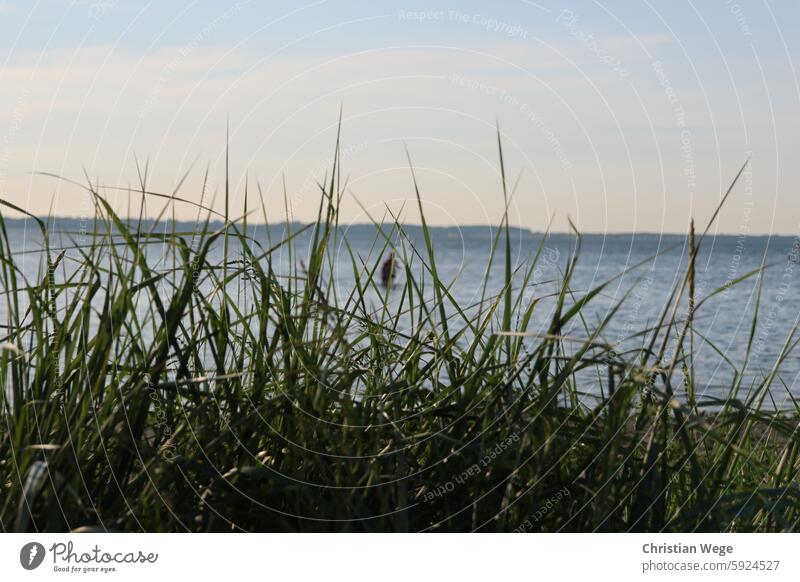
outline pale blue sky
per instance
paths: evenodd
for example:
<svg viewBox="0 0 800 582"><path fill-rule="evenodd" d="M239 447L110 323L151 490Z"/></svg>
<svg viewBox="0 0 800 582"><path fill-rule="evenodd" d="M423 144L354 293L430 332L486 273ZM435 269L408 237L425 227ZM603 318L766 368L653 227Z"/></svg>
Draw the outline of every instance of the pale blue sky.
<svg viewBox="0 0 800 582"><path fill-rule="evenodd" d="M800 139L800 93L795 65L800 49L795 30L800 19L800 3L795 1L613 2L462 2L271 2L87 0L0 1L0 195L34 212L78 216L91 211L79 190L29 173L43 170L82 180L83 170L110 187L136 182L134 156L150 160L151 188L168 192L196 159L198 166L181 193L199 201L199 184L207 164L217 187L222 179L226 116L231 120L232 170L239 205L246 171L261 183L272 220L284 218L282 180L285 175L293 219L309 220L317 209L315 185L328 169L339 106L344 104L343 163L351 185L344 202L344 221L366 221L355 198L379 217L388 206L413 222L418 219L407 201L413 193L402 143L406 142L416 165L429 220L439 224L497 222L503 212L493 125L499 118L512 182L522 172L512 210L514 223L540 231L554 215L554 229L564 231L568 214L584 231L684 231L690 216L706 221L728 183L750 152L754 162L719 221L720 232L800 233L799 169L795 160ZM110 190L109 199L122 210L127 198Z"/></svg>

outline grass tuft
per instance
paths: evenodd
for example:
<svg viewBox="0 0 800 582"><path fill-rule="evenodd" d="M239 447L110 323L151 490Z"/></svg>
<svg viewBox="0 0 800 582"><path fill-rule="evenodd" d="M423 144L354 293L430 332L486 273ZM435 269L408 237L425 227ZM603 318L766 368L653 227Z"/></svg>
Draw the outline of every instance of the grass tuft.
<svg viewBox="0 0 800 582"><path fill-rule="evenodd" d="M201 192L196 230L182 233L173 222L162 233L142 219L145 198L163 202L170 208L186 199L150 192L140 171L141 214L135 222L118 216L93 183L85 186L97 209L89 243L52 250L46 222L33 216L42 231L41 277L27 280L0 213L0 273L5 321L1 331L0 525L4 531L681 531L796 531L800 515L797 409L769 410L763 406L798 338L789 336L772 371L744 391L739 370L725 400L682 396L674 387L676 367L693 387L693 322L708 296L695 298L694 257L717 212L695 244L693 227L689 270L655 325L634 334L642 348L620 352L601 338L623 305L624 296L597 325L589 326L582 313L616 277L580 294L570 287L581 247L569 258L553 298L555 307L544 334L532 329L533 314L540 299L532 280L542 248L525 264L512 268L505 167L497 128L505 211L490 256L503 261L503 288L489 289L489 265L477 305L459 305L437 269L437 257L422 208L422 195L409 159L425 246L419 250L396 217L388 230L378 220L372 257L358 256L341 236L338 219L342 190L338 138L329 180L321 184L318 219L263 245L253 233L260 227L248 221L248 195L242 220L231 218L226 145L225 222L214 230ZM379 289L374 275L387 251L394 251L401 276L393 289ZM591 376L604 379L605 393L590 399L581 383ZM354 285L345 291L334 284L334 269L351 268ZM350 265L335 261L335 247L344 248ZM688 319L679 318L684 294L691 304ZM296 246L301 235L310 235L310 248ZM280 268L280 256L290 256L288 273Z"/></svg>

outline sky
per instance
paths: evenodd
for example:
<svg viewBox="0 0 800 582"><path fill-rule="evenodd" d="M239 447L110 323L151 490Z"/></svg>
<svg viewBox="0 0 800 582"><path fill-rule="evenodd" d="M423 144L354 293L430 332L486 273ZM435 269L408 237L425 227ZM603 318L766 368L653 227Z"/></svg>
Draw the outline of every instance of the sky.
<svg viewBox="0 0 800 582"><path fill-rule="evenodd" d="M534 230L566 231L570 220L583 232L685 232L691 217L704 226L741 167L750 160L713 230L733 234L800 234L800 165L796 160L800 138L800 83L798 77L800 2L792 0L594 1L294 1L0 0L0 197L36 215L92 216L92 200L79 185L92 181L119 212L137 214L140 200L125 189L138 186L146 166L148 189L223 209L226 132L229 123L231 215L242 212L246 188L250 208L260 207L253 220L314 220L319 203L319 183L330 173L340 112L342 179L346 178L341 221L366 222L393 214L410 223L419 223L408 151L429 224L498 224L505 210L496 131L502 137L511 223ZM169 210L182 219L196 218L196 207L181 202ZM164 200L150 197L145 210L152 216L161 212ZM264 204L256 203L259 186Z"/></svg>

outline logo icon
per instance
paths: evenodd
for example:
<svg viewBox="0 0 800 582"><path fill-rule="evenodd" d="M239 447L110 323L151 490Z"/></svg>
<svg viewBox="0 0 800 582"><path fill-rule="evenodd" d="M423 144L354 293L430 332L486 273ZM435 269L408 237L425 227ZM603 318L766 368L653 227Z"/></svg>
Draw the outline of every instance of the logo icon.
<svg viewBox="0 0 800 582"><path fill-rule="evenodd" d="M27 570L33 570L40 566L45 557L45 549L43 545L37 542L30 542L23 546L20 552L20 562L23 568Z"/></svg>

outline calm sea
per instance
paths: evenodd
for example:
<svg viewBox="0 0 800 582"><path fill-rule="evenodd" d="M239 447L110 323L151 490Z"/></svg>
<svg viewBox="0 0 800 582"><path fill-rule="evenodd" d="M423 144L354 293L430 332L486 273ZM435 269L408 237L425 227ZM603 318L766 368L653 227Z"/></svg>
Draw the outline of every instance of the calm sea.
<svg viewBox="0 0 800 582"><path fill-rule="evenodd" d="M725 287L701 306L695 315L694 360L698 395L726 396L736 368L742 368L757 304L758 316L744 387L770 373L800 314L800 264L796 263L797 241L790 237L710 235L703 240L697 261L696 294L697 302ZM646 337L638 334L656 324L676 285L680 284L688 262L685 236L634 233L607 235L590 234L580 237L580 256L569 287L576 298L601 284L611 281L566 331L571 336L586 337L622 300L622 304L600 338L617 346L621 349L642 345ZM502 290L504 252L501 244L489 273L486 296L482 291L496 229L481 226L433 228L431 232L438 272L461 307L470 312ZM523 269L539 250L539 259L525 292L524 304L538 300L529 332L545 333L555 305L552 296L577 245L577 237L565 234L546 235L512 228L512 261L515 269ZM383 239L371 225L341 226L332 245L336 290L340 303L353 290L353 262L362 270L370 269L384 260ZM9 242L24 273L33 282L42 276L41 237L33 221L7 221ZM409 226L401 238L387 226L386 233L398 247L398 255L425 282L425 295L432 298L432 289L419 255L427 257L421 228ZM70 265L79 255L76 245L90 243L84 231L92 225L72 219L56 219L52 224L51 246L67 248L65 265ZM781 367L772 395L778 406L788 406L787 393L799 396L796 386L800 363L793 352ZM294 255L281 248L273 254L276 269L287 271L305 259L310 241L310 231L296 239ZM249 225L249 233L266 248L285 237L287 225ZM171 269L173 261L159 244L146 247L150 264ZM725 288L730 283L758 268L765 260L768 265L763 275L760 303L757 299L760 278L755 276ZM196 225L180 222L175 229L191 234ZM369 303L377 307L381 299L374 289L368 295ZM211 261L223 259L220 244L214 250ZM172 225L158 225L154 232L171 232ZM6 321L6 302L0 302L0 317ZM231 256L237 256L236 245L230 245ZM516 293L522 282L518 272ZM683 318L685 303L677 312ZM396 283L402 283L402 272Z"/></svg>

